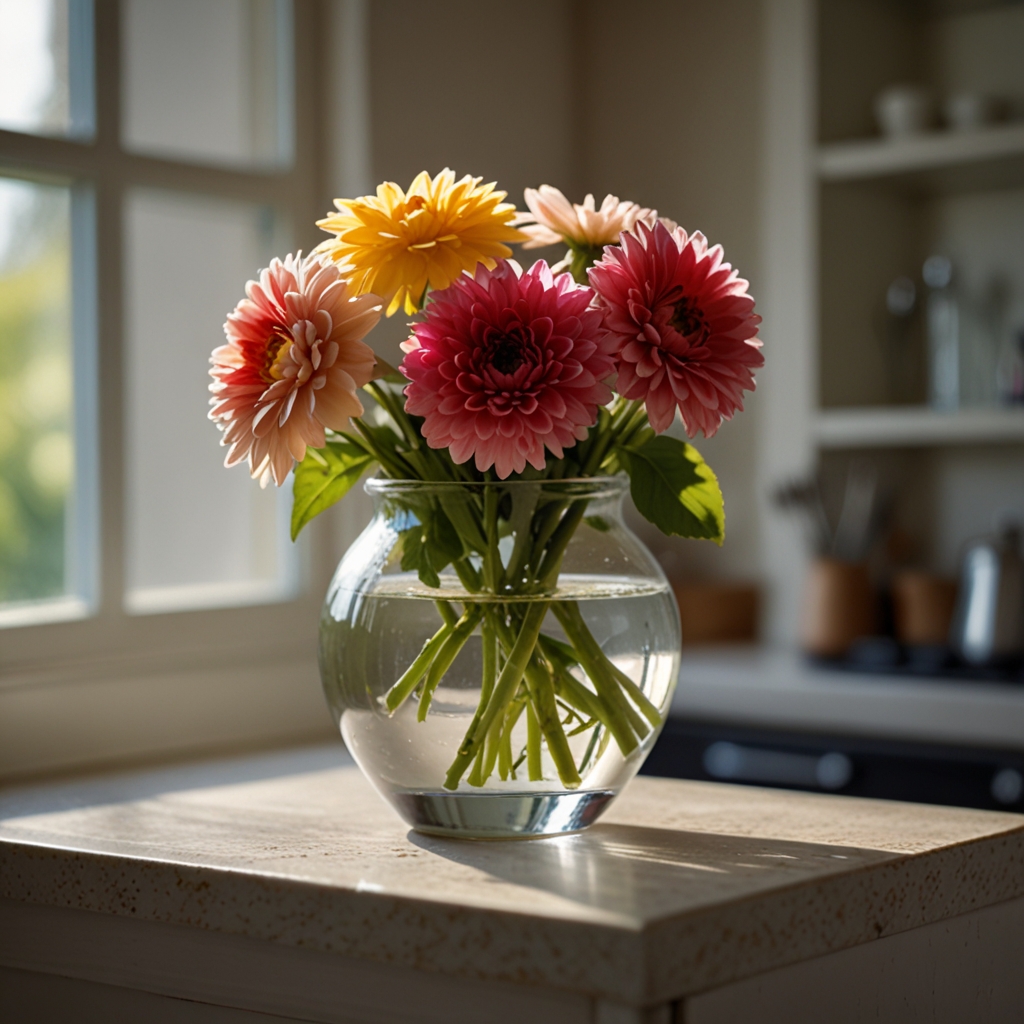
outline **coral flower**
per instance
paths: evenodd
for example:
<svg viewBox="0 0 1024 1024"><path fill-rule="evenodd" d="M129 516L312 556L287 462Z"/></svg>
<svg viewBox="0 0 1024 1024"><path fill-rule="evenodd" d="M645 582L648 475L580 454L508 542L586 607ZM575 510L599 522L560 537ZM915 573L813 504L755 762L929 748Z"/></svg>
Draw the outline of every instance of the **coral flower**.
<svg viewBox="0 0 1024 1024"><path fill-rule="evenodd" d="M211 417L223 432L222 444L230 446L224 465L231 466L247 458L252 477L282 485L295 460L303 460L307 446L324 447L325 429L340 430L348 426L350 418L364 412L356 390L373 378L375 354L361 339L375 326L381 315L380 299L372 294L356 298L337 267L323 256L299 254L276 260L245 288L248 297L240 302L223 325L229 342L212 353Z"/></svg>
<svg viewBox="0 0 1024 1024"><path fill-rule="evenodd" d="M752 369L764 365L757 333L760 317L753 312L754 300L747 293L748 284L724 261L721 246L709 249L705 237L698 232L688 237L681 227L671 230L660 222L651 227L642 223L621 238L621 247L606 247L603 259L589 271L589 279L605 312L605 326L616 335L619 343L617 389L626 398L644 400L652 427L660 433L671 424L677 405L689 436L700 430L708 438L742 406L742 393L755 387Z"/></svg>
<svg viewBox="0 0 1024 1024"><path fill-rule="evenodd" d="M494 190L494 183L480 185L481 179L467 176L456 182L454 172L447 168L431 179L425 171L416 176L407 193L392 181L379 185L375 196L335 200L339 212L317 222L319 227L337 236L317 247L339 263L346 264L357 294L376 293L388 303L388 317L401 307L411 316L419 308L427 286L435 290L444 289L464 271L473 271L479 263L491 269L497 259L512 255L506 243L523 241L527 236L511 225L516 213L514 205L501 202L507 193Z"/></svg>
<svg viewBox="0 0 1024 1024"><path fill-rule="evenodd" d="M515 262L501 260L493 270L478 268L474 277L463 276L444 292L434 294L426 310L424 322L413 325L414 336L402 345L407 354L400 369L412 382L406 389L406 411L424 417L423 434L432 448L448 448L456 464L473 457L480 472L493 467L501 480L529 465L542 470L545 464L545 447L560 459L564 449L585 438L599 408L613 396L604 379L614 373L614 339L601 327L602 313L591 306L593 290L575 284L569 275L554 276L545 261L539 261L524 274Z"/></svg>
<svg viewBox="0 0 1024 1024"><path fill-rule="evenodd" d="M522 246L527 249L537 248L561 242L579 248L598 248L604 245L617 243L622 232L631 230L639 220L652 225L657 220L657 212L640 206L634 202L620 201L617 196L607 195L598 210L593 194L586 195L583 205L571 204L559 189L542 184L539 189L525 189L524 197L530 212L518 214L515 222L530 239Z"/></svg>

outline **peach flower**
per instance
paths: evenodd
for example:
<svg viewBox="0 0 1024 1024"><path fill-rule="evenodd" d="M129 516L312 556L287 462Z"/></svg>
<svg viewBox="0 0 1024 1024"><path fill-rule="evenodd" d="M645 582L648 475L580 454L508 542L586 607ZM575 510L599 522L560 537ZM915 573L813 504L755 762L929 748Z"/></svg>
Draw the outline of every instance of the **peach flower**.
<svg viewBox="0 0 1024 1024"><path fill-rule="evenodd" d="M594 248L617 243L622 232L631 230L639 220L651 226L657 219L657 212L640 206L634 202L620 201L617 196L607 195L598 209L593 194L587 194L582 205L570 203L559 189L542 184L539 189L525 189L524 198L530 212L518 214L514 222L530 239L522 245L526 249L537 248L562 242L580 248Z"/></svg>
<svg viewBox="0 0 1024 1024"><path fill-rule="evenodd" d="M211 357L211 408L209 416L223 432L222 444L230 447L224 464L228 467L247 459L251 475L265 486L271 478L280 487L295 463L305 457L307 446L323 447L326 442L325 429L342 430L364 410L356 391L374 377L375 354L362 340L381 317L381 301L375 294L355 297L341 269L324 256L300 253L275 260L245 287L248 298L241 300L224 325L228 343L215 349Z"/></svg>

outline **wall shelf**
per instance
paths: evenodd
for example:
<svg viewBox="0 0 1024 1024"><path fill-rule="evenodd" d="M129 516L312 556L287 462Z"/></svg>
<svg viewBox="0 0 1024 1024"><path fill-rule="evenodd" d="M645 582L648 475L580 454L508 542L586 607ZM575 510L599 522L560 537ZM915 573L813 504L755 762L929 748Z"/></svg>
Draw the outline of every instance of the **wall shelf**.
<svg viewBox="0 0 1024 1024"><path fill-rule="evenodd" d="M1024 123L1017 122L964 132L937 132L901 139L865 139L824 144L817 149L817 167L819 178L825 182L851 182L887 179L941 191L980 187L1005 186L1024 183Z"/></svg>
<svg viewBox="0 0 1024 1024"><path fill-rule="evenodd" d="M940 413L925 407L874 407L821 410L814 420L814 437L820 447L831 449L854 448L912 447L994 443L1024 443L1024 409L973 409L952 413Z"/></svg>

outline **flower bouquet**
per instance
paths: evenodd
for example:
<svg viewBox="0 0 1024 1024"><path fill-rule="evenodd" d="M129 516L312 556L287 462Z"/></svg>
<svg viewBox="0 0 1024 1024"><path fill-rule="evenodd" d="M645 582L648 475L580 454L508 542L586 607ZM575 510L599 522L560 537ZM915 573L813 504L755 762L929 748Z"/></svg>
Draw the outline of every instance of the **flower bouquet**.
<svg viewBox="0 0 1024 1024"><path fill-rule="evenodd" d="M527 189L522 214L492 185L445 170L433 178L421 173L407 191L387 182L372 196L336 201L338 211L318 223L331 236L315 252L273 261L226 320L227 343L213 352L211 417L223 431L227 466L246 461L252 476L281 486L293 472L292 537L374 468L375 519L342 561L328 594L320 636L323 684L350 750L369 777L416 827L481 835L540 833L582 827L637 769L657 735L678 671L678 617L663 574L618 515L627 482L636 509L665 533L722 542L725 510L716 478L693 446L666 432L679 412L686 434L710 436L739 408L762 358L753 299L718 247L630 201L572 204L555 188ZM400 367L387 366L363 341L379 320L401 310L412 319ZM510 243L529 249L562 243L566 257L551 267L542 259L525 271L511 259ZM486 807L466 798L494 796Z"/></svg>

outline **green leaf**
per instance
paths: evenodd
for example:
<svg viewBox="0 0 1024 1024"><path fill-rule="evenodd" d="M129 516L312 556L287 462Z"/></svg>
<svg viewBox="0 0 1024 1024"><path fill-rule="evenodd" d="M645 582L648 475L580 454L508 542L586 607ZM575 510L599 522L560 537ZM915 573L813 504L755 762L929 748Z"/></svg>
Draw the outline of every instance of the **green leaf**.
<svg viewBox="0 0 1024 1024"><path fill-rule="evenodd" d="M693 446L672 437L661 435L649 439L640 445L617 449L618 454L631 479L631 494L638 511L666 534L712 540L721 545L724 539L725 518L723 497L714 473Z"/></svg>
<svg viewBox="0 0 1024 1024"><path fill-rule="evenodd" d="M611 527L609 522L601 516L587 516L584 520L591 528L599 532L608 532Z"/></svg>
<svg viewBox="0 0 1024 1024"><path fill-rule="evenodd" d="M437 572L432 568L428 554L426 540L422 526L418 525L401 532L402 542L402 548L401 567L403 571L416 571L420 579L426 586L435 588L441 586Z"/></svg>
<svg viewBox="0 0 1024 1024"><path fill-rule="evenodd" d="M462 556L464 550L461 538L445 512L437 506L420 513L421 524L402 532L402 551L401 568L405 571L416 571L424 585L435 588L440 587L439 572L454 560Z"/></svg>
<svg viewBox="0 0 1024 1024"><path fill-rule="evenodd" d="M291 522L291 536L294 541L304 525L320 513L339 501L359 479L375 462L374 458L349 441L331 441L322 449L307 449L307 455L295 469L293 487L293 504Z"/></svg>

